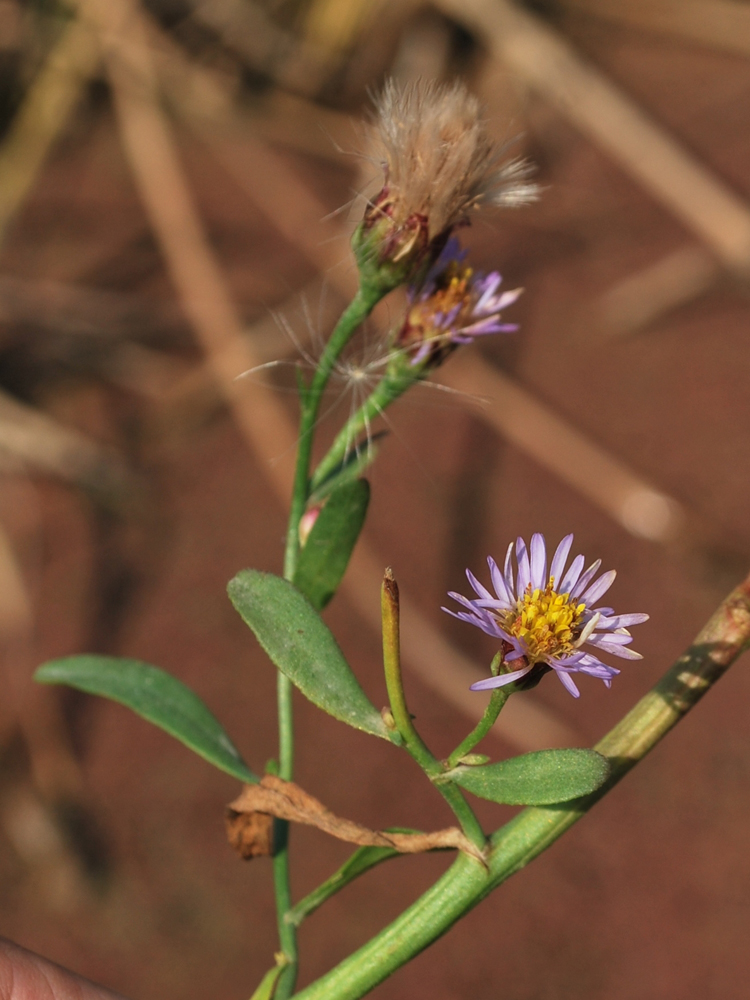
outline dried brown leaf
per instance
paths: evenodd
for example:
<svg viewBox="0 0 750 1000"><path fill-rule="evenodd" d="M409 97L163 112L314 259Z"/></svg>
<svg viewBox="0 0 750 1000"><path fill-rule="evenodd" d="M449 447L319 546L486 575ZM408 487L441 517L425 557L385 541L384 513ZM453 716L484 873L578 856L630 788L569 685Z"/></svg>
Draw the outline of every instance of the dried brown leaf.
<svg viewBox="0 0 750 1000"><path fill-rule="evenodd" d="M313 826L338 839L361 846L390 847L402 853L420 853L436 849L455 848L483 861L482 853L459 829L454 827L428 833L405 834L371 830L354 822L334 816L323 804L296 785L272 775L266 775L259 785L246 785L238 798L229 805L227 824L230 841L245 858L271 852L258 849L255 830L259 828L259 815L274 816L281 819Z"/></svg>
<svg viewBox="0 0 750 1000"><path fill-rule="evenodd" d="M273 852L273 816L263 812L240 813L236 812L230 808L227 813L226 822L227 835L231 846L237 850L241 857L248 860L254 857L263 856L270 856Z"/></svg>

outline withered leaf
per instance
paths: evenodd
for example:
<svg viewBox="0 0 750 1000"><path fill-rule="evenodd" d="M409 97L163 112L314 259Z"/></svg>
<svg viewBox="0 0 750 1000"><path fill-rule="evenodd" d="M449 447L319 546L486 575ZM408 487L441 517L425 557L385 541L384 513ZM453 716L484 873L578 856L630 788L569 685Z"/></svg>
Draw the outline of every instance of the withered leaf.
<svg viewBox="0 0 750 1000"><path fill-rule="evenodd" d="M230 842L245 858L271 852L270 840L264 841L258 835L260 816L272 817L313 826L338 839L361 846L389 847L401 853L420 853L437 849L455 848L483 861L482 853L458 828L454 827L428 833L397 833L371 830L354 822L337 817L320 802L295 784L267 774L258 785L246 785L238 798L229 805L227 824ZM260 850L267 842L269 851Z"/></svg>
<svg viewBox="0 0 750 1000"><path fill-rule="evenodd" d="M245 859L262 856L270 856L273 852L273 817L266 813L257 812L245 813L238 813L230 808L227 810L226 823L227 835L231 846Z"/></svg>

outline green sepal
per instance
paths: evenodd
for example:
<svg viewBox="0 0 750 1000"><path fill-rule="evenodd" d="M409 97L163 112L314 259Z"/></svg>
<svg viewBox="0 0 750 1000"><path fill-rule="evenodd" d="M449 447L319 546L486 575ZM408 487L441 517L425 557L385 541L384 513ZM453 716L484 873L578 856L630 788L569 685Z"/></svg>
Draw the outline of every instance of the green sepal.
<svg viewBox="0 0 750 1000"><path fill-rule="evenodd" d="M359 225L352 235L351 245L358 267L361 289L368 294L381 297L403 284L408 282L414 271L414 263L409 255L395 262L383 257L382 250L387 233L393 228L388 221L369 228L363 223Z"/></svg>
<svg viewBox="0 0 750 1000"><path fill-rule="evenodd" d="M305 596L287 581L275 575L253 570L243 570L228 584L228 592L231 601L272 661L311 702L334 717L356 728L385 739L390 739L381 715L368 699L330 631Z"/></svg>
<svg viewBox="0 0 750 1000"><path fill-rule="evenodd" d="M38 668L34 676L36 681L47 684L62 684L121 703L174 737L217 768L246 783L256 783L260 780L246 765L224 729L200 698L178 679L158 668L137 660L100 655L83 654L50 661Z"/></svg>
<svg viewBox="0 0 750 1000"><path fill-rule="evenodd" d="M595 751L586 749L559 749L533 752L484 766L458 766L444 776L476 796L498 803L513 805L548 805L571 800L592 793L605 782L610 772L609 760Z"/></svg>
<svg viewBox="0 0 750 1000"><path fill-rule="evenodd" d="M364 523L370 496L369 483L363 479L356 479L334 490L321 510L300 553L293 583L305 595L316 610L324 608L334 595L343 576Z"/></svg>

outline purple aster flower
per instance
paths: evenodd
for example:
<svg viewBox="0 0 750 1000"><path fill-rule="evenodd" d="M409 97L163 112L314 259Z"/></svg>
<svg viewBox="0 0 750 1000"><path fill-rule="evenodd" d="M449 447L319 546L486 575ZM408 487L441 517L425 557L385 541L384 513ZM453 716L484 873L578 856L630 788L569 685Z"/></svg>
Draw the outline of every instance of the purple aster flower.
<svg viewBox="0 0 750 1000"><path fill-rule="evenodd" d="M512 566L513 543L509 544L502 572L491 556L488 561L494 594L482 585L467 568L467 577L477 597L469 599L457 593L448 594L466 609L458 612L443 608L448 613L479 628L504 642L504 663L518 662L517 669L479 681L471 686L472 691L495 688L523 679L539 664L544 669L553 669L567 690L576 698L580 694L571 674L579 671L601 679L608 687L619 670L602 662L597 655L602 652L633 660L642 656L628 647L632 639L627 627L647 621L649 615L640 613L615 615L612 608L596 606L615 579L616 571L611 570L597 577L602 560L596 561L584 571L585 558L580 554L566 567L573 539L572 534L566 536L557 547L548 570L544 535L534 533L528 550L523 538L518 538L515 544L517 573Z"/></svg>
<svg viewBox="0 0 750 1000"><path fill-rule="evenodd" d="M475 337L488 334L514 332L519 326L500 322L502 310L516 301L522 292L521 288L499 293L502 278L498 272L492 272L486 276L476 273L464 263L468 251L461 249L457 239L451 238L419 287L412 286L409 290L409 305L404 323L396 337L396 345L412 353L411 366L428 362L432 366L439 365L457 345L471 343Z"/></svg>

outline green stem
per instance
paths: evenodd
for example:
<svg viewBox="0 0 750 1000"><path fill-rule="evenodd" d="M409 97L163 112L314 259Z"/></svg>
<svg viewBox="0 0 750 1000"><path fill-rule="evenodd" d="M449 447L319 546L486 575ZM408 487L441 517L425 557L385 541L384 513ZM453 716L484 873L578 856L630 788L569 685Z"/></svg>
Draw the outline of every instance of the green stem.
<svg viewBox="0 0 750 1000"><path fill-rule="evenodd" d="M482 851L486 845L486 837L473 811L459 789L450 782L441 783L439 779L445 769L431 752L417 732L407 706L403 686L400 662L400 619L398 586L389 568L385 574L381 590L381 601L384 669L389 701L394 723L403 740L404 747L431 779L456 816L466 836Z"/></svg>
<svg viewBox="0 0 750 1000"><path fill-rule="evenodd" d="M299 926L305 918L311 914L330 898L361 875L388 859L405 856L394 848L369 846L357 849L341 867L324 882L296 904L287 915L287 921ZM420 832L410 828L398 827L389 827L385 832L413 834Z"/></svg>
<svg viewBox="0 0 750 1000"><path fill-rule="evenodd" d="M484 714L474 729L459 745L447 759L448 770L454 768L464 756L471 752L476 745L480 742L493 726L510 695L512 684L507 686L494 689Z"/></svg>
<svg viewBox="0 0 750 1000"><path fill-rule="evenodd" d="M483 853L487 846L487 838L473 810L460 789L450 781L444 782L434 782L435 786L452 810L458 820L465 835Z"/></svg>
<svg viewBox="0 0 750 1000"><path fill-rule="evenodd" d="M298 527L310 492L309 467L315 429L323 393L337 359L356 330L367 317L382 296L382 292L360 288L352 301L342 315L325 347L310 385L302 398L302 409L296 469L287 535L284 571L285 578L292 579L299 551Z"/></svg>
<svg viewBox="0 0 750 1000"><path fill-rule="evenodd" d="M296 927L284 920L292 905L289 862L289 822L282 820L274 819L274 839L273 872L279 940L285 963L279 975L274 995L277 1000L285 1000L293 994L295 986L298 967L298 951ZM294 741L292 702L292 685L288 678L278 670L277 683L279 738L279 776L288 781L293 778Z"/></svg>
<svg viewBox="0 0 750 1000"><path fill-rule="evenodd" d="M299 554L299 525L309 494L309 467L315 429L323 393L337 358L357 328L374 308L382 293L360 289L342 315L323 352L311 384L301 395L300 433L284 559L284 578L291 581L294 577ZM286 964L281 971L274 995L275 1000L288 1000L294 991L298 967L298 952L296 926L286 918L292 907L289 864L289 823L277 818L274 822L274 847L273 870L279 940ZM292 683L279 671L277 682L279 739L279 776L288 781L293 778L294 747Z"/></svg>
<svg viewBox="0 0 750 1000"><path fill-rule="evenodd" d="M677 724L750 644L750 576L723 603L689 649L654 687L595 748L610 758L612 773L606 784L586 799L577 801L574 807L528 808L492 836L486 870L468 855L461 855L434 886L370 942L298 995L298 1000L357 1000L439 937L491 891L541 853L579 819Z"/></svg>
<svg viewBox="0 0 750 1000"><path fill-rule="evenodd" d="M335 439L329 450L316 469L311 479L311 487L314 491L344 462L362 433L368 431L373 421L392 403L397 399L412 385L422 377L419 373L408 371L387 372L369 396L347 422Z"/></svg>

